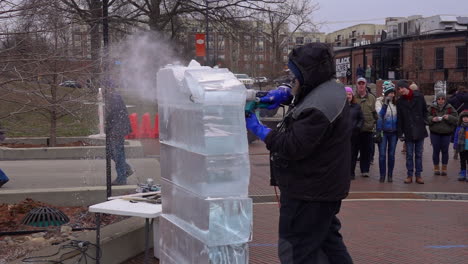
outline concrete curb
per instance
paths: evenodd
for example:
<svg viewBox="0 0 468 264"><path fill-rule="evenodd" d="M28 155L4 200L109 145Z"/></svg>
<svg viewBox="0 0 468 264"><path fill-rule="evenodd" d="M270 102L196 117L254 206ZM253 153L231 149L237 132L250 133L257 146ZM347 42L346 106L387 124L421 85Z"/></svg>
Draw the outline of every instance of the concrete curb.
<svg viewBox="0 0 468 264"><path fill-rule="evenodd" d="M107 200L106 193L106 186L99 186L97 187L83 187L65 188L43 189L34 189L12 190L0 191L0 201L3 203L17 203L27 198L28 198L57 206L87 206L99 203ZM137 186L135 185L127 185L123 186L112 186L112 196L122 195L131 193L135 193Z"/></svg>
<svg viewBox="0 0 468 264"><path fill-rule="evenodd" d="M135 217L131 217L120 222L101 228L101 248L102 256L100 260L100 264L112 264L121 263L143 252L145 247L144 230L145 221L143 218ZM28 254L28 257L39 256L46 256L51 255L57 252L61 246L68 245L70 241L58 245L50 246L38 251ZM94 244L96 243L96 231L88 231L82 233L77 236L77 240L88 241ZM86 252L90 257L95 258L96 254L95 246L89 246ZM64 261L63 259L61 263L69 264L76 263L80 256L78 255ZM46 258L49 260L59 260L60 256L69 250L62 250L58 255L53 258ZM10 263L12 264L23 264L22 258ZM153 239L151 236L149 241L150 247L153 247ZM88 263L96 263L88 257ZM152 251L150 251L150 258L154 255ZM44 262L36 262L40 264Z"/></svg>
<svg viewBox="0 0 468 264"><path fill-rule="evenodd" d="M67 143L79 140L87 142L94 145L101 145L99 146L62 147L50 147L28 148L12 148L0 147L0 160L20 160L49 159L53 160L62 159L96 159L105 158L105 140L85 137L74 137L72 138L58 138L58 143ZM142 144L137 140L125 140L125 152L127 158L142 158L144 155ZM18 142L26 144L45 144L47 138L9 138L4 141L4 143L16 143Z"/></svg>

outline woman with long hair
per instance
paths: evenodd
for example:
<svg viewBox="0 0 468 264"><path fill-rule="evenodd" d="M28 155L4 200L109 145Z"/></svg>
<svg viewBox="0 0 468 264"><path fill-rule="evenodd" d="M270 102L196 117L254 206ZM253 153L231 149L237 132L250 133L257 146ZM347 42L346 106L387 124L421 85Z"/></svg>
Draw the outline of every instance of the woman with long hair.
<svg viewBox="0 0 468 264"><path fill-rule="evenodd" d="M347 95L347 99L350 109L350 115L352 120L352 124L351 149L351 179L355 179L355 169L357 160L358 150L359 150L358 145L359 140L358 136L362 127L364 120L360 105L357 102L354 96L353 91L351 87L344 87Z"/></svg>

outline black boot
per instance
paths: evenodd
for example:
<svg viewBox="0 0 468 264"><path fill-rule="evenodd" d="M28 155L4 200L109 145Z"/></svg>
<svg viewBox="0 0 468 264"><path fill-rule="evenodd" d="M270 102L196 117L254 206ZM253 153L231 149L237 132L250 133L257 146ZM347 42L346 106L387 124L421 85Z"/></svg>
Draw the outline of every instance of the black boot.
<svg viewBox="0 0 468 264"><path fill-rule="evenodd" d="M379 182L383 183L384 181L385 183L385 176L380 176Z"/></svg>
<svg viewBox="0 0 468 264"><path fill-rule="evenodd" d="M388 175L387 178L388 183L389 182L393 182L392 177L392 175Z"/></svg>

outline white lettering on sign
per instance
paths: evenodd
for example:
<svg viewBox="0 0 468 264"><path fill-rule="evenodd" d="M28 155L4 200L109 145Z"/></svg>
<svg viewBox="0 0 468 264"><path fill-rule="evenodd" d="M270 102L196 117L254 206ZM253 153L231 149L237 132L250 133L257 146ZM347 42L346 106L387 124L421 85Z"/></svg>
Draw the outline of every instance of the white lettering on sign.
<svg viewBox="0 0 468 264"><path fill-rule="evenodd" d="M346 77L346 72L349 67L350 69L350 57L342 57L344 58L340 58L336 59L335 63L336 67L336 77Z"/></svg>
<svg viewBox="0 0 468 264"><path fill-rule="evenodd" d="M363 45L367 45L371 44L371 41L369 40L362 40L364 41L356 42L354 43L354 47L363 46Z"/></svg>

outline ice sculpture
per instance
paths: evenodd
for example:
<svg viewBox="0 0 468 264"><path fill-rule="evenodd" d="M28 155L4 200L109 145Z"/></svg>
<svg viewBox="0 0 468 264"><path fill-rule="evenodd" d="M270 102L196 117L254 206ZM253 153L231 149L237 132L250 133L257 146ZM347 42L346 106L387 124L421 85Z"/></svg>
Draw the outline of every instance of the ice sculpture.
<svg viewBox="0 0 468 264"><path fill-rule="evenodd" d="M193 60L188 67L168 65L158 72L157 90L161 151L161 162L163 214L160 224L161 238L161 264L174 263L181 264L204 263L241 264L248 263L248 243L252 236L252 201L248 196L248 188L250 171L244 113L246 89L228 69L215 69L201 66Z"/></svg>

